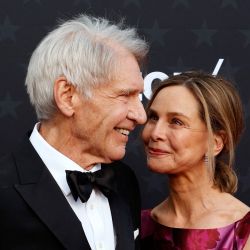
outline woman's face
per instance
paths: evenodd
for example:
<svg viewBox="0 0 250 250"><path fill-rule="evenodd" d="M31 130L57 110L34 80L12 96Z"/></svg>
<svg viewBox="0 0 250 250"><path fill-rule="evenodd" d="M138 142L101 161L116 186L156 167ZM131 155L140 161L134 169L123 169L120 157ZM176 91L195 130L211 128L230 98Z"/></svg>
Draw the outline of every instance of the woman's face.
<svg viewBox="0 0 250 250"><path fill-rule="evenodd" d="M204 158L208 145L208 134L205 123L201 119L199 115L199 106L198 102L190 91L185 86L171 86L162 89L157 95L149 109L148 114L148 119L143 131L142 136L144 142L147 155L148 166L152 170L159 173L176 174L182 171L189 171L195 167L204 166Z"/></svg>

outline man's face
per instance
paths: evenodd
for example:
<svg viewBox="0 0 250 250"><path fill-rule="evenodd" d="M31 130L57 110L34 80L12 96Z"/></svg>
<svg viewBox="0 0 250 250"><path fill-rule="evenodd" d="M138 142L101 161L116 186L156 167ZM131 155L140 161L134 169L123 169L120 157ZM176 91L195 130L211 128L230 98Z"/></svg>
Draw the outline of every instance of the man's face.
<svg viewBox="0 0 250 250"><path fill-rule="evenodd" d="M75 112L72 130L73 135L82 149L83 153L86 157L94 159L95 162L104 162L106 163L123 158L125 154L125 149L129 133L134 129L137 124L143 124L146 120L146 115L143 107L139 99L139 95L143 90L143 81L139 67L137 62L133 56L127 53L122 55L117 66L116 75L116 79L111 83L100 85L92 91L92 97L87 100L83 98L79 98L79 104Z"/></svg>

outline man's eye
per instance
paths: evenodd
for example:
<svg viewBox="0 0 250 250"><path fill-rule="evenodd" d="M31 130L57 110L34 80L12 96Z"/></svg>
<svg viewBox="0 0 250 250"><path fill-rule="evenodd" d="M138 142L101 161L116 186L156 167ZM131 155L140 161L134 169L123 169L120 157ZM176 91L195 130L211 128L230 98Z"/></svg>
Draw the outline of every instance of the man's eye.
<svg viewBox="0 0 250 250"><path fill-rule="evenodd" d="M122 98L124 97L126 97L129 96L125 93L123 93L118 96Z"/></svg>
<svg viewBox="0 0 250 250"><path fill-rule="evenodd" d="M127 90L129 91L125 90L121 92L120 95L120 96L125 97L129 97L131 95L131 91Z"/></svg>

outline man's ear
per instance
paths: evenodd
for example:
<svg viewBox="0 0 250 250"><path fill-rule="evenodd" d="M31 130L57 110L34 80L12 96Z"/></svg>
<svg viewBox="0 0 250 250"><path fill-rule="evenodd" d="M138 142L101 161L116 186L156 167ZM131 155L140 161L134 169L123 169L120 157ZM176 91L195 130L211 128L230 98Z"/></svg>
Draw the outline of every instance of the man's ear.
<svg viewBox="0 0 250 250"><path fill-rule="evenodd" d="M67 79L64 77L60 77L56 79L54 85L54 98L58 109L60 110L62 114L69 117L73 115L74 113L73 97L76 92L76 90L74 86L72 84L68 83Z"/></svg>
<svg viewBox="0 0 250 250"><path fill-rule="evenodd" d="M214 134L214 156L216 156L223 150L225 141L226 139L225 132L223 131L219 131L218 133Z"/></svg>

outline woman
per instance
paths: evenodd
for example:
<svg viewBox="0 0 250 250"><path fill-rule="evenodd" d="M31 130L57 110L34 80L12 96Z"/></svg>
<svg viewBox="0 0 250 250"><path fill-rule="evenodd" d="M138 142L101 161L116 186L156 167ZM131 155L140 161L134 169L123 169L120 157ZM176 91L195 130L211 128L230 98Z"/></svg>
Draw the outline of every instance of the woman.
<svg viewBox="0 0 250 250"><path fill-rule="evenodd" d="M170 193L168 198L151 210L143 210L142 215L141 237L142 249L158 250L165 249L183 249L187 250L220 249L228 250L235 249L250 249L250 240L248 240L250 232L250 208L231 195L237 190L237 178L232 168L233 164L235 147L238 142L243 129L243 113L240 98L233 86L224 79L200 72L187 72L180 75L174 76L162 82L153 95L147 110L148 119L143 131L142 135L147 155L148 166L152 171L168 175Z"/></svg>

